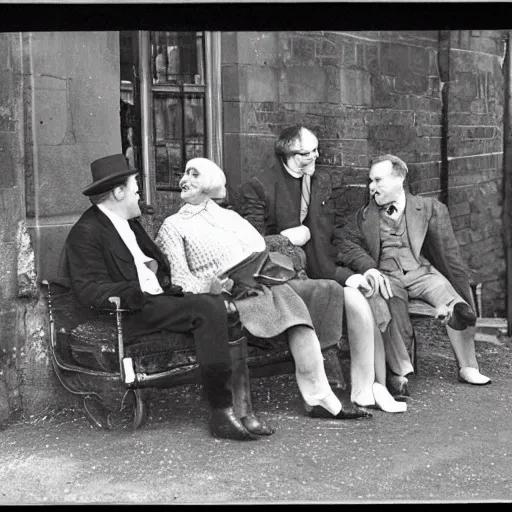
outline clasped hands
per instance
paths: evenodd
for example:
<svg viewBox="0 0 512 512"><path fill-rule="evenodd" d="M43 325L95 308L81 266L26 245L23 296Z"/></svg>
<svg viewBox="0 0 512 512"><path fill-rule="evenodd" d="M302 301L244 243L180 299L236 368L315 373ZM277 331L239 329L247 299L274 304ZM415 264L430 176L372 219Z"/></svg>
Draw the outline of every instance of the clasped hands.
<svg viewBox="0 0 512 512"><path fill-rule="evenodd" d="M359 289L366 298L369 298L378 292L386 301L393 296L390 283L388 278L378 270L374 268L368 270L363 274L354 274L348 278L345 284L347 287Z"/></svg>

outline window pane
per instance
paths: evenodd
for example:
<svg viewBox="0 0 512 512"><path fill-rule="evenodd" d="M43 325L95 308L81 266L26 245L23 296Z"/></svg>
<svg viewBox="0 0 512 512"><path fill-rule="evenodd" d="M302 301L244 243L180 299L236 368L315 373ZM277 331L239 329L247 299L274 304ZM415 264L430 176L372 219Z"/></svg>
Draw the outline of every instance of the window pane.
<svg viewBox="0 0 512 512"><path fill-rule="evenodd" d="M151 34L151 51L153 82L155 84L204 84L204 62L203 41L202 32L181 32L153 31Z"/></svg>
<svg viewBox="0 0 512 512"><path fill-rule="evenodd" d="M169 171L168 164L167 149L165 145L159 145L155 147L155 157L156 175L156 179L157 183L169 183Z"/></svg>
<svg viewBox="0 0 512 512"><path fill-rule="evenodd" d="M169 94L163 94L153 93L153 107L156 143L160 142L164 140L173 139L182 139L182 103L179 95Z"/></svg>
<svg viewBox="0 0 512 512"><path fill-rule="evenodd" d="M169 142L171 143L156 145L155 148L156 179L157 185L165 185L166 187L179 188L179 180L183 174L184 163L182 165L182 148L180 142Z"/></svg>
<svg viewBox="0 0 512 512"><path fill-rule="evenodd" d="M187 139L192 138L204 138L204 100L202 95L190 94L185 94L185 136Z"/></svg>
<svg viewBox="0 0 512 512"><path fill-rule="evenodd" d="M185 98L185 152L186 160L197 157L205 157L204 149L204 130L205 126L204 119L204 100L203 96L192 94L187 94Z"/></svg>
<svg viewBox="0 0 512 512"><path fill-rule="evenodd" d="M184 163L182 157L182 144L179 142L175 142L171 143L168 143L167 146L168 164L170 172L170 176L169 183L172 188L179 188L179 180L183 174L184 170Z"/></svg>
<svg viewBox="0 0 512 512"><path fill-rule="evenodd" d="M154 118L156 178L157 186L164 187L178 188L178 182L182 175L186 161L195 157L203 157L205 149L204 142L205 123L204 118L204 95L200 93L188 93L161 91L153 91L153 112Z"/></svg>
<svg viewBox="0 0 512 512"><path fill-rule="evenodd" d="M138 85L135 71L138 65L138 39L137 32L133 31L120 31L119 36L120 60L120 123L122 150L130 166L140 169L141 156L140 139L140 119L138 89Z"/></svg>
<svg viewBox="0 0 512 512"><path fill-rule="evenodd" d="M188 142L187 140L186 147L186 157L187 161L193 158L200 157L204 157L204 145L201 140L201 142Z"/></svg>

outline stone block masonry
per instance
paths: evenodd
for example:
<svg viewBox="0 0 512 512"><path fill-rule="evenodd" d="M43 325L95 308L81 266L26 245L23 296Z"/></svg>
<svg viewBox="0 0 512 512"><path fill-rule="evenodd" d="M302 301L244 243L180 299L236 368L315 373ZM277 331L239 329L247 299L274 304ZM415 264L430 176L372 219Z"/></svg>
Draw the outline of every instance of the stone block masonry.
<svg viewBox="0 0 512 512"><path fill-rule="evenodd" d="M410 185L413 192L434 197L441 197L441 152L443 132L443 80L449 80L447 131L448 155L448 203L456 234L475 275L483 284L485 314L503 314L506 291L499 288L496 276L502 276L502 249L488 254L485 265L478 256L478 244L487 239L498 247L501 222L500 190L502 141L503 79L500 64L503 53L503 43L499 31L450 31L448 49L442 56L449 64L449 75L439 76L439 33L434 31L364 31L358 32L276 32L271 37L266 33L232 33L229 38L230 49L223 57L223 70L229 78L224 84L225 139L231 155L224 162L229 184L238 184L267 166L271 160L272 142L283 128L292 124L303 124L313 130L319 138L319 164L332 172L337 182L352 186L354 191L366 183L369 160L378 154L393 153L405 160L410 168ZM256 90L254 94L248 94L252 80ZM263 61L268 68L262 71Z"/></svg>
<svg viewBox="0 0 512 512"><path fill-rule="evenodd" d="M50 269L55 271L62 246L63 218L69 227L89 204L80 191L90 180L90 162L99 157L120 152L119 115L119 51L117 47L118 36L115 32L93 33L81 32L39 33L0 33L0 159L2 163L2 180L0 186L0 358L0 424L74 402L74 396L64 391L55 377L50 359L49 337L44 296L37 281L47 277Z"/></svg>

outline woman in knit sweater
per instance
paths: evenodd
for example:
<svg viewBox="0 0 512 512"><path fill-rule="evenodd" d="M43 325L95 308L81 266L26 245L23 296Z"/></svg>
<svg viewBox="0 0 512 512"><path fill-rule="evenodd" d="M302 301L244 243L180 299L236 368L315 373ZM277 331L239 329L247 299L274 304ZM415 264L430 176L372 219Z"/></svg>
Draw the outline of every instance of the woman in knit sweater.
<svg viewBox="0 0 512 512"><path fill-rule="evenodd" d="M156 238L156 242L169 259L173 283L182 287L185 292L219 294L233 289L233 282L229 279L218 279L225 272L252 255L266 251L265 240L251 224L233 211L222 208L212 199L225 197L225 174L215 163L205 158L195 158L187 162L184 175L180 181L181 196L185 204L177 213L168 217L163 223ZM318 417L344 419L372 416L366 409L357 407L345 412L339 399L331 389L325 373L320 345L306 305L290 286L285 283L271 286L258 285L249 296L234 301L244 327L255 336L262 338L270 338L282 333L286 334L291 353L295 362L297 383L310 417Z"/></svg>

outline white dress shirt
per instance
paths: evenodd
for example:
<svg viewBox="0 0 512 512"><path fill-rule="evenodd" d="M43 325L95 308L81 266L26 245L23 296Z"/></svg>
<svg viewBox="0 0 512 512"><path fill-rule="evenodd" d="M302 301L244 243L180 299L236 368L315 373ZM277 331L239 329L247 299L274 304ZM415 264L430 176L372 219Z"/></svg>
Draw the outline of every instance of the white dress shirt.
<svg viewBox="0 0 512 512"><path fill-rule="evenodd" d="M403 213L405 209L406 203L406 199L405 192L402 192L400 196L392 203L391 204L397 209L391 214L389 214L386 210L386 213L391 219L396 220L400 218ZM389 207L391 205L388 205L388 209Z"/></svg>
<svg viewBox="0 0 512 512"><path fill-rule="evenodd" d="M156 276L155 272L151 270L149 266L157 269L157 262L143 253L138 244L135 235L127 221L108 209L101 204L97 207L109 218L125 244L133 256L137 271L140 286L142 291L152 295L164 293Z"/></svg>

